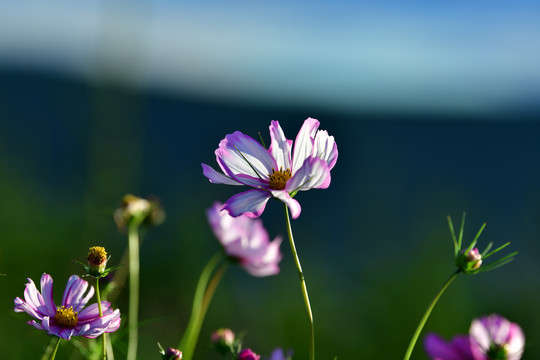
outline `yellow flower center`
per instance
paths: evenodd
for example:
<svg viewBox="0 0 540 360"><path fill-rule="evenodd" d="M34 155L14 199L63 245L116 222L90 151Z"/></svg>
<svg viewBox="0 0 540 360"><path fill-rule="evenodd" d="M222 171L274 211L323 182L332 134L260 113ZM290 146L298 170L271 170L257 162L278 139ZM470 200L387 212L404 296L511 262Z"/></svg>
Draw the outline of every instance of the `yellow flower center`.
<svg viewBox="0 0 540 360"><path fill-rule="evenodd" d="M272 168L272 172L269 176L269 187L274 190L281 190L285 189L287 181L291 178L291 173L290 169L283 170L281 167L279 171L275 171L276 170Z"/></svg>
<svg viewBox="0 0 540 360"><path fill-rule="evenodd" d="M89 264L93 265L97 265L96 266L101 264L107 260L107 254L104 247L96 246L89 248L89 253L87 259Z"/></svg>
<svg viewBox="0 0 540 360"><path fill-rule="evenodd" d="M74 311L72 307L66 308L63 305L56 310L55 321L59 326L66 328L73 328L77 325L78 321L78 313Z"/></svg>

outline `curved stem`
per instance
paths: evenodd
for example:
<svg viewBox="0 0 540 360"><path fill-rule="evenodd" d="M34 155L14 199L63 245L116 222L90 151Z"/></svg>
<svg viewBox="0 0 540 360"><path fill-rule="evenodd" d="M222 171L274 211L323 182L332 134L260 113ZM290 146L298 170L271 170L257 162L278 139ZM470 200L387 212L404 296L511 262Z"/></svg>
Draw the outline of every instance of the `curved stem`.
<svg viewBox="0 0 540 360"><path fill-rule="evenodd" d="M56 343L55 347L52 354L50 358L50 360L54 360L56 355L57 351L58 350L61 339L59 336L58 339Z"/></svg>
<svg viewBox="0 0 540 360"><path fill-rule="evenodd" d="M138 317L139 295L139 275L140 271L139 258L139 236L138 231L139 221L132 221L129 226L129 231L128 235L129 241L129 283L130 287L129 298L129 315L128 322L129 332L128 345L127 360L135 360L136 358L138 341Z"/></svg>
<svg viewBox="0 0 540 360"><path fill-rule="evenodd" d="M411 340L408 348L405 355L404 360L409 360L413 350L421 332L431 313L437 302L446 289L450 284L457 276L460 272L459 268L446 282L429 305L420 322Z"/></svg>
<svg viewBox="0 0 540 360"><path fill-rule="evenodd" d="M315 350L314 327L313 316L310 304L309 297L305 280L303 273L298 255L296 249L293 237L287 205L284 205L285 211L286 225L290 244L293 256L296 266L300 282L309 322L310 338L310 360L314 360L315 356Z"/></svg>
<svg viewBox="0 0 540 360"><path fill-rule="evenodd" d="M99 277L96 277L96 293L98 305L99 314L100 318L104 316L103 315L101 300L99 284ZM106 333L102 333L102 346L103 360L107 360L107 354L106 337Z"/></svg>
<svg viewBox="0 0 540 360"><path fill-rule="evenodd" d="M191 360L198 338L206 310L209 304L208 294L210 287L209 283L212 275L219 264L225 257L219 252L206 264L200 276L194 296L192 311L188 325L180 343L179 348L183 353L183 359L187 360ZM211 282L214 283L217 275L220 272L216 272ZM217 284L216 282L210 295L210 299ZM222 275L218 276L218 282Z"/></svg>

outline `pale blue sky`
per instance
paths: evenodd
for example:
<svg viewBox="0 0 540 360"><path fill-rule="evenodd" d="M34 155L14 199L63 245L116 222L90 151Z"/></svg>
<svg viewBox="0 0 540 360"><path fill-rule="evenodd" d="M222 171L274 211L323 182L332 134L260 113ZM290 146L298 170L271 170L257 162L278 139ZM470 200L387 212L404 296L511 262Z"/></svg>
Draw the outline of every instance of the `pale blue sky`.
<svg viewBox="0 0 540 360"><path fill-rule="evenodd" d="M0 5L0 63L65 72L92 80L107 78L143 87L224 100L281 104L306 104L357 111L366 109L431 110L450 112L496 112L509 107L533 105L540 93L540 2L526 1L431 2L423 1L399 2L314 1L288 2L206 1L191 3L168 0L154 1L77 2L28 0L5 2Z"/></svg>

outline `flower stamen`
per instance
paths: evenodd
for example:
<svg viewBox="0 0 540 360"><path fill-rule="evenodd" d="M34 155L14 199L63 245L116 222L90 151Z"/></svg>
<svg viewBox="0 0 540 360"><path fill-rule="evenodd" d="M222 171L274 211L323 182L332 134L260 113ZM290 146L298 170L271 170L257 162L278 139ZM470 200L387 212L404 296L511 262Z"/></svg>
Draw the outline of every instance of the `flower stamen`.
<svg viewBox="0 0 540 360"><path fill-rule="evenodd" d="M87 259L89 263L89 264L93 265L98 266L102 264L107 261L107 252L106 252L104 247L96 246L89 248L89 253Z"/></svg>
<svg viewBox="0 0 540 360"><path fill-rule="evenodd" d="M291 178L291 173L290 169L283 170L281 167L279 171L277 171L276 172L274 168L272 168L272 172L269 176L269 187L274 190L281 190L285 189L287 181Z"/></svg>
<svg viewBox="0 0 540 360"><path fill-rule="evenodd" d="M56 314L54 318L55 321L59 326L67 328L73 328L77 325L78 321L78 313L73 310L73 307L65 308L63 305L56 310Z"/></svg>

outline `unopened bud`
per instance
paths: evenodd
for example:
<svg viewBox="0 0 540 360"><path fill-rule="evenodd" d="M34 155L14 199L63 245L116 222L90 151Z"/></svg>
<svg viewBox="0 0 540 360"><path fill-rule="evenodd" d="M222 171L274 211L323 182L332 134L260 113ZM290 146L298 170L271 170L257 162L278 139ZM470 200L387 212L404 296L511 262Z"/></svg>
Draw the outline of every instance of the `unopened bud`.
<svg viewBox="0 0 540 360"><path fill-rule="evenodd" d="M221 328L212 333L211 337L211 341L213 344L214 349L218 352L223 355L233 353L235 352L236 345L236 338L235 333L231 330L227 328Z"/></svg>
<svg viewBox="0 0 540 360"><path fill-rule="evenodd" d="M467 254L465 249L460 253L456 259L456 264L460 269L466 273L469 273L479 269L482 264L482 257L477 248L472 248Z"/></svg>

